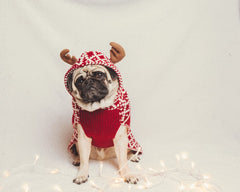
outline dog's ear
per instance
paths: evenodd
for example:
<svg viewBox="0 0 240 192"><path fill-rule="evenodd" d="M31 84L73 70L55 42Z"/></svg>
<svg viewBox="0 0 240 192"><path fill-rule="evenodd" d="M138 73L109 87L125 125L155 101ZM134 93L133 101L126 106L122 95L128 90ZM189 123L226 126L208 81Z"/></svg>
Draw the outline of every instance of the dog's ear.
<svg viewBox="0 0 240 192"><path fill-rule="evenodd" d="M106 67L106 68L109 72L113 81L117 79L118 77L117 73L111 68L110 67Z"/></svg>
<svg viewBox="0 0 240 192"><path fill-rule="evenodd" d="M114 42L111 42L110 44L112 47L110 51L110 58L111 62L115 64L116 63L122 60L125 56L125 52L122 46Z"/></svg>
<svg viewBox="0 0 240 192"><path fill-rule="evenodd" d="M72 87L73 75L74 70L70 72L67 76L67 88L71 93L73 91Z"/></svg>

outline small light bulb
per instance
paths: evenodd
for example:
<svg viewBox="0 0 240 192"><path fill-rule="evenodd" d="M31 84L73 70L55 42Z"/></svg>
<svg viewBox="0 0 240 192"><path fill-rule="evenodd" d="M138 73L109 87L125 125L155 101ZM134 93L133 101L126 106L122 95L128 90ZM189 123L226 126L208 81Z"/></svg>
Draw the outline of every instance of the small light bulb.
<svg viewBox="0 0 240 192"><path fill-rule="evenodd" d="M148 168L148 170L154 172L158 172L152 168Z"/></svg>
<svg viewBox="0 0 240 192"><path fill-rule="evenodd" d="M140 190L145 188L145 186L141 185L140 185L136 188L140 189Z"/></svg>
<svg viewBox="0 0 240 192"><path fill-rule="evenodd" d="M103 168L103 162L101 160L100 162L99 175L102 176Z"/></svg>
<svg viewBox="0 0 240 192"><path fill-rule="evenodd" d="M163 173L166 171L163 169L161 169L160 172Z"/></svg>
<svg viewBox="0 0 240 192"><path fill-rule="evenodd" d="M190 188L193 189L196 187L195 183L191 184Z"/></svg>
<svg viewBox="0 0 240 192"><path fill-rule="evenodd" d="M119 183L123 181L125 179L121 178L116 178L115 181L115 183Z"/></svg>
<svg viewBox="0 0 240 192"><path fill-rule="evenodd" d="M195 167L195 163L193 162L191 162L191 166L193 170Z"/></svg>
<svg viewBox="0 0 240 192"><path fill-rule="evenodd" d="M185 153L182 153L181 157L183 157L181 158L185 160L188 159L188 157L187 153L183 152Z"/></svg>
<svg viewBox="0 0 240 192"><path fill-rule="evenodd" d="M25 192L29 192L29 185L28 184L24 184L22 187L24 191Z"/></svg>
<svg viewBox="0 0 240 192"><path fill-rule="evenodd" d="M165 163L162 161L160 161L161 166L164 168L165 168Z"/></svg>
<svg viewBox="0 0 240 192"><path fill-rule="evenodd" d="M59 173L59 170L57 169L53 169L55 170L51 170L50 173L53 174Z"/></svg>
<svg viewBox="0 0 240 192"><path fill-rule="evenodd" d="M147 185L145 186L150 187L152 184L146 176L144 177L146 184Z"/></svg>
<svg viewBox="0 0 240 192"><path fill-rule="evenodd" d="M205 182L204 181L203 185L205 188L209 188L209 184Z"/></svg>
<svg viewBox="0 0 240 192"><path fill-rule="evenodd" d="M185 187L182 183L179 187L179 191L180 189L181 191L185 189Z"/></svg>
<svg viewBox="0 0 240 192"><path fill-rule="evenodd" d="M180 157L177 153L176 156L177 161L181 160L180 159Z"/></svg>
<svg viewBox="0 0 240 192"><path fill-rule="evenodd" d="M38 160L39 159L39 155L37 153L35 156L35 160Z"/></svg>
<svg viewBox="0 0 240 192"><path fill-rule="evenodd" d="M54 190L58 192L62 192L62 190L60 186L56 185L54 186Z"/></svg>
<svg viewBox="0 0 240 192"><path fill-rule="evenodd" d="M140 170L142 169L142 166L139 164L138 165L137 163L136 168Z"/></svg>
<svg viewBox="0 0 240 192"><path fill-rule="evenodd" d="M90 182L90 185L95 185L94 181L92 180L88 181Z"/></svg>
<svg viewBox="0 0 240 192"><path fill-rule="evenodd" d="M205 175L203 175L203 179L208 180L209 178L209 176Z"/></svg>
<svg viewBox="0 0 240 192"><path fill-rule="evenodd" d="M148 187L152 186L152 184L149 180L148 182L147 180L146 185Z"/></svg>
<svg viewBox="0 0 240 192"><path fill-rule="evenodd" d="M33 164L34 166L37 162L39 158L39 155L37 153L35 156L35 160L34 160Z"/></svg>
<svg viewBox="0 0 240 192"><path fill-rule="evenodd" d="M3 176L7 178L8 176L9 178L10 174L8 170L7 170L3 172Z"/></svg>

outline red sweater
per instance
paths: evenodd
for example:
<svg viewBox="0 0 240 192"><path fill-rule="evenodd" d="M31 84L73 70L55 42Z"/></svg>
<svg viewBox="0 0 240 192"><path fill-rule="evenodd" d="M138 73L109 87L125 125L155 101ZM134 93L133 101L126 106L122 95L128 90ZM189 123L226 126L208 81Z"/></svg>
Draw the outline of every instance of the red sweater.
<svg viewBox="0 0 240 192"><path fill-rule="evenodd" d="M92 145L104 148L113 146L113 139L115 136L120 126L120 118L119 113L120 113L119 109L112 109L114 110L106 109L101 109L91 112L81 110L80 109L78 113L80 122L85 133L88 137L92 138ZM126 123L130 125L130 119L129 117L129 122Z"/></svg>

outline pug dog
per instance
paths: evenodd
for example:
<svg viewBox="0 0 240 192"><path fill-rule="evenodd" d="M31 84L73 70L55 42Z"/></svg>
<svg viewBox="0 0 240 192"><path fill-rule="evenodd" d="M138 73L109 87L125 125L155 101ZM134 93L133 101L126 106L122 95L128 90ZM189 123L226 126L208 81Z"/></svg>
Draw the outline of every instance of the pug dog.
<svg viewBox="0 0 240 192"><path fill-rule="evenodd" d="M137 175L130 174L127 163L128 159L137 163L140 159L138 155L142 153L142 149L135 139L130 128L130 108L129 99L127 93L123 88L121 75L115 64L125 57L125 50L118 44L113 42L109 44L112 46L110 53L110 59L100 52L94 51L84 52L79 59L70 55L68 49L64 49L60 54L61 59L72 66L65 75L65 86L67 90L72 97L73 114L72 121L74 132L68 149L78 158L74 160L73 165L79 166L77 177L72 181L77 184L85 183L88 179L89 159L103 160L111 158L117 157L119 165L119 174L128 183L136 184L139 180Z"/></svg>

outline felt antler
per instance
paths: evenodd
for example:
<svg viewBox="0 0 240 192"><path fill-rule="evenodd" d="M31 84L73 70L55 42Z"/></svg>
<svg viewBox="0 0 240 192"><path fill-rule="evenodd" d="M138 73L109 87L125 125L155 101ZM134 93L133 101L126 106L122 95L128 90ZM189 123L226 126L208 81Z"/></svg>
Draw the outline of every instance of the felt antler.
<svg viewBox="0 0 240 192"><path fill-rule="evenodd" d="M65 49L61 51L60 56L62 60L71 65L75 64L77 62L77 58L74 56L69 55L71 54L66 54L69 53L69 49Z"/></svg>
<svg viewBox="0 0 240 192"><path fill-rule="evenodd" d="M110 59L114 64L122 60L125 56L125 52L122 46L114 42L111 42L110 44L112 47L110 51Z"/></svg>

